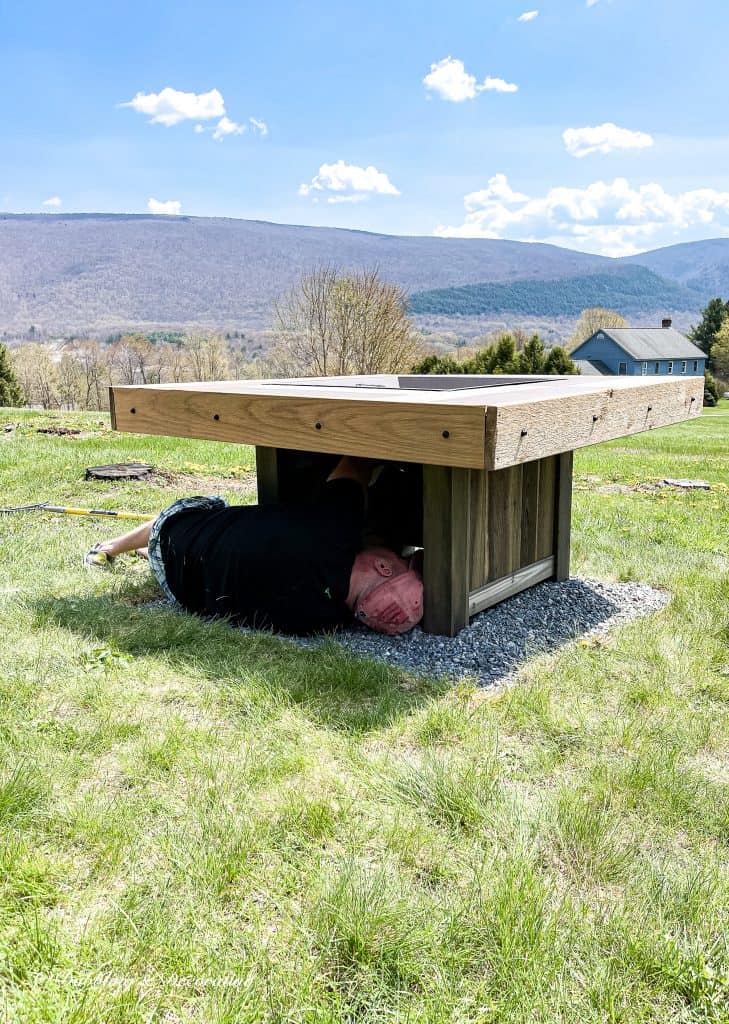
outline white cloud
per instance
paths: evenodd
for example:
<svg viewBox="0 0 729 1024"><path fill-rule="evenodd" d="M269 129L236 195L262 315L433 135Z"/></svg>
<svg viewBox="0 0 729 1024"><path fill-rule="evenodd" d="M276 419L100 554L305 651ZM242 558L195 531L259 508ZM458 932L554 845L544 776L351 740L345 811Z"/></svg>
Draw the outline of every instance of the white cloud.
<svg viewBox="0 0 729 1024"><path fill-rule="evenodd" d="M495 77L487 76L482 84L476 88L480 91L495 91L503 93L512 93L518 91L518 87L516 84L507 82L503 79Z"/></svg>
<svg viewBox="0 0 729 1024"><path fill-rule="evenodd" d="M198 123L194 127L194 132L197 134L205 133L206 129L204 125Z"/></svg>
<svg viewBox="0 0 729 1024"><path fill-rule="evenodd" d="M388 178L387 174L378 170L373 166L363 167L345 164L341 159L333 164L322 164L309 184L304 183L299 186L298 195L309 196L312 191L327 191L336 193L335 202L354 202L364 200L369 194L400 195L399 191Z"/></svg>
<svg viewBox="0 0 729 1024"><path fill-rule="evenodd" d="M524 12L518 16L517 20L524 23L529 22L537 18L539 14L539 10L532 10Z"/></svg>
<svg viewBox="0 0 729 1024"><path fill-rule="evenodd" d="M160 92L146 94L139 92L128 102L120 104L121 107L128 107L148 116L152 124L159 123L168 127L189 119L202 120L222 117L225 113L224 96L215 88L206 93L183 92L167 87Z"/></svg>
<svg viewBox="0 0 729 1024"><path fill-rule="evenodd" d="M496 174L489 180L487 188L464 196L466 214L463 224L456 226L438 226L434 234L445 237L509 238L526 241L542 241L612 256L631 255L653 245L668 244L692 228L705 237L707 225L715 235L729 235L729 193L707 188L695 189L680 193L668 193L658 182L633 187L626 178L616 178L611 182L595 181L584 188L556 187L541 196L530 196L513 190L504 174Z"/></svg>
<svg viewBox="0 0 729 1024"><path fill-rule="evenodd" d="M608 153L617 149L639 149L651 147L654 142L653 137L647 133L622 128L611 122L607 122L600 125L566 129L562 136L567 152L574 157L580 158L593 153Z"/></svg>
<svg viewBox="0 0 729 1024"><path fill-rule="evenodd" d="M252 126L253 130L258 132L262 136L266 136L270 133L266 122L250 116L249 121Z"/></svg>
<svg viewBox="0 0 729 1024"><path fill-rule="evenodd" d="M367 200L368 196L366 193L351 193L353 194L331 196L326 200L330 204L353 203L361 202Z"/></svg>
<svg viewBox="0 0 729 1024"><path fill-rule="evenodd" d="M46 207L57 208L61 206L62 202L61 198L57 196L53 196L43 201L42 205Z"/></svg>
<svg viewBox="0 0 729 1024"><path fill-rule="evenodd" d="M217 124L213 133L213 140L220 141L227 136L237 134L243 134L246 130L246 126L233 121L224 115Z"/></svg>
<svg viewBox="0 0 729 1024"><path fill-rule="evenodd" d="M594 6L600 1L598 0L586 0L586 6L589 8Z"/></svg>
<svg viewBox="0 0 729 1024"><path fill-rule="evenodd" d="M423 83L429 91L437 93L441 98L453 102L462 102L469 99L473 99L482 91L515 92L519 87L502 79L487 76L481 84L477 83L475 76L467 72L462 61L449 56L432 64L430 71L423 79Z"/></svg>
<svg viewBox="0 0 729 1024"><path fill-rule="evenodd" d="M173 215L179 215L181 212L181 201L174 200L160 201L154 198L149 198L147 205L150 212L154 214Z"/></svg>

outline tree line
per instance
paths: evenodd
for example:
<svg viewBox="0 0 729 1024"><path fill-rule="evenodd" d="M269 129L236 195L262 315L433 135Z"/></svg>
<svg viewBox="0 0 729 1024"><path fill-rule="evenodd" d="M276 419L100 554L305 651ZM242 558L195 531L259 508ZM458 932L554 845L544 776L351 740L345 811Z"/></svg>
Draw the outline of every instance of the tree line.
<svg viewBox="0 0 729 1024"><path fill-rule="evenodd" d="M74 340L58 347L38 342L27 342L10 351L0 344L0 405L27 405L61 409L107 410L109 406L109 387L113 384L138 384L175 383L197 380L237 379L251 376L251 364L240 342L215 334L182 335L172 341L159 341L140 332L121 336L109 344L93 339Z"/></svg>

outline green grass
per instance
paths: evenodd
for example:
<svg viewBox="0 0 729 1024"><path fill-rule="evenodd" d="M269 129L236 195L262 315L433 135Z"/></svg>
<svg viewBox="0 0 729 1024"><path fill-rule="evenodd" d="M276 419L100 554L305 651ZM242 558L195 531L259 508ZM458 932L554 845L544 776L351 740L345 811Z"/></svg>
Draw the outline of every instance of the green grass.
<svg viewBox="0 0 729 1024"><path fill-rule="evenodd" d="M662 613L525 663L516 685L498 694L421 678L347 655L333 642L312 654L272 636L244 634L145 604L157 594L146 564L129 559L112 574L84 573L81 553L114 524L40 513L0 516L0 1020L25 1024L333 1022L544 1022L726 1022L729 1018L729 614L729 402L696 421L577 453L573 571L602 578L643 580L667 590L673 599ZM234 501L251 500L252 451L238 446L114 435L99 415L0 411L0 482L3 505L40 500L152 512L188 492L221 492ZM166 470L168 482L84 483L85 466L137 458ZM711 491L603 491L609 483L629 487L666 476L706 478ZM49 422L83 429L75 438L37 434Z"/></svg>

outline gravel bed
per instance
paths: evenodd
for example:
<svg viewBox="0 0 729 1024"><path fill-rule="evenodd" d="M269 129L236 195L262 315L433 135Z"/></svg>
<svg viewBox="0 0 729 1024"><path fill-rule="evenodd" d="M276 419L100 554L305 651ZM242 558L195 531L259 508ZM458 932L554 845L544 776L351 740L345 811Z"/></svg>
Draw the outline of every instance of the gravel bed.
<svg viewBox="0 0 729 1024"><path fill-rule="evenodd" d="M614 583L572 577L565 581L541 583L475 616L468 627L452 638L424 633L420 627L401 637L385 637L356 624L336 634L336 641L354 654L381 660L417 674L458 679L466 675L484 686L491 686L510 677L529 656L559 648L572 639L602 636L616 625L656 612L668 604L670 595L638 582ZM303 647L315 647L323 642L321 637L292 638L291 642Z"/></svg>
<svg viewBox="0 0 729 1024"><path fill-rule="evenodd" d="M633 582L618 583L571 577L567 581L541 583L475 616L468 627L452 638L425 633L419 626L402 636L390 637L375 633L357 623L335 634L335 641L355 655L380 660L418 675L458 679L468 677L485 687L505 682L515 674L525 660L537 654L555 650L572 640L605 636L617 625L658 612L670 602L670 595L647 585ZM288 636L286 640L302 648L313 649L331 640L331 636L296 637ZM169 605L166 599L151 601L148 607ZM254 632L246 627L241 627L241 632Z"/></svg>

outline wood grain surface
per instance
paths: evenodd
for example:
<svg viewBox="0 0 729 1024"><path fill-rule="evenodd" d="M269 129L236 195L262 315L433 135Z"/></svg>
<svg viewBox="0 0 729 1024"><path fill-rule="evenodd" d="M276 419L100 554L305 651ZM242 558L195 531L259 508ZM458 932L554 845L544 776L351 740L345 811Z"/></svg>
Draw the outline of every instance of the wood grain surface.
<svg viewBox="0 0 729 1024"><path fill-rule="evenodd" d="M142 386L114 388L114 428L134 432L246 443L260 446L355 455L420 463L483 468L485 423L483 408L398 402L368 401L257 393L242 394Z"/></svg>
<svg viewBox="0 0 729 1024"><path fill-rule="evenodd" d="M666 381L627 389L603 385L603 391L573 392L517 403L489 406L486 415L486 467L497 469L678 422L701 414L703 395L703 381L695 377L682 380Z"/></svg>
<svg viewBox="0 0 729 1024"><path fill-rule="evenodd" d="M470 569L470 473L468 469L427 465L423 467L423 536L424 556L423 573L424 595L424 612L423 627L427 632L453 636L468 623L468 609Z"/></svg>

